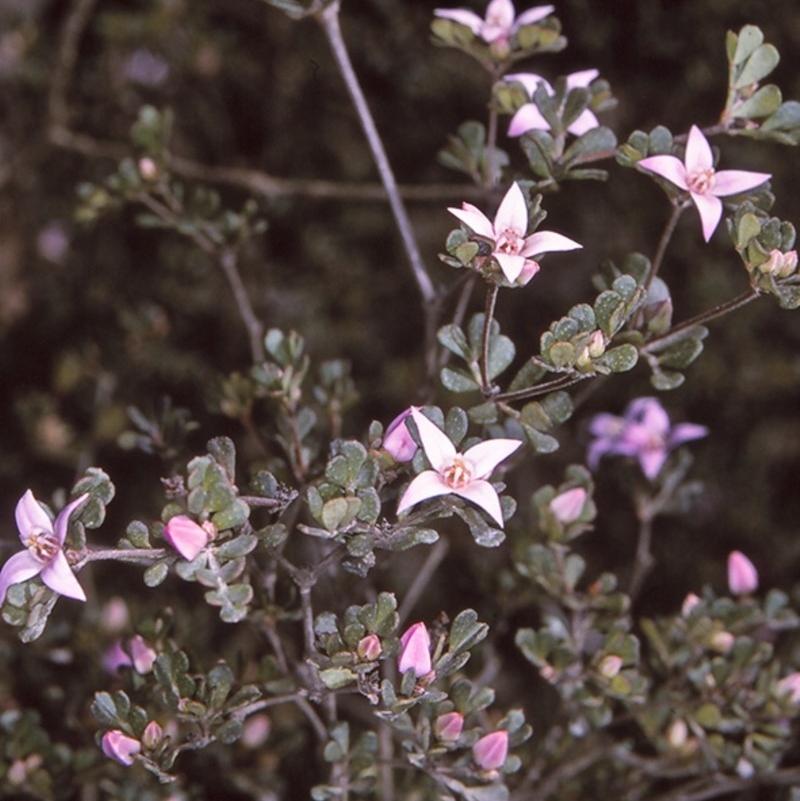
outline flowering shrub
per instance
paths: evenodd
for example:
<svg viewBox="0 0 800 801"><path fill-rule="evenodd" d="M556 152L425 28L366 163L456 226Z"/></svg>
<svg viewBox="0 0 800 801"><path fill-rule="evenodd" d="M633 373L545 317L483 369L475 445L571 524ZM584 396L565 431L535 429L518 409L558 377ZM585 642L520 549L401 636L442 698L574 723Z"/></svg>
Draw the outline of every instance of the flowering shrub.
<svg viewBox="0 0 800 801"><path fill-rule="evenodd" d="M695 119L685 132L634 130L618 142L611 85L594 66L558 78L556 64L567 43L555 5L517 10L509 0L491 0L482 15L468 9L435 8L429 21L435 46L491 79L475 113L488 106L487 122L462 121L439 155L440 164L472 179L440 186L442 238L437 261L426 256L407 208L409 189L398 184L339 24L340 0L241 0L276 26L319 23L343 82L381 179L420 308L403 314L403 339L415 343L415 378L395 382L390 411L358 429L358 378L344 359L319 359L304 335L272 324L269 308L292 303L280 280L253 255L268 225L279 224L286 207L247 199L234 210L222 186L273 197L332 192L330 184L287 185L253 169L206 166L183 154L196 132L167 106L172 61L137 45L118 79L160 95L164 107L138 102L128 144L104 141L69 108L73 91L93 92L76 78L96 9L92 0L77 0L66 13L48 94L47 133L52 145L88 158L75 212L86 242L104 242L106 221L127 219L133 234L153 228L157 261L183 270L170 285L175 311L163 316L156 303L121 321L134 362L151 367L148 351L205 304L216 273L225 281L225 300L213 299L242 333L231 354L215 352L216 338L153 359L173 379L213 388L204 401L189 391L185 406L131 397L124 420L104 398L127 391L123 374L76 356L62 368L60 392L90 381L98 427L73 454L74 434L46 399L19 404L79 478L59 490L46 472L22 481L14 517L23 549L2 559L0 597L7 644L0 652L0 796L12 798L435 798L474 801L605 798L703 799L747 793L795 799L783 789L800 782L794 721L800 711L800 657L795 596L769 584L771 565L726 543L709 576L666 600L648 597L665 550L654 536L674 520L688 529L713 500L708 469L692 460L724 435L721 415L687 423L668 394L699 374L710 325L757 301L791 311L800 305L795 232L771 186L776 172L718 169L715 148L745 140L734 163L757 164L759 144L785 148L800 142L800 106L765 81L779 63L777 50L753 24L726 35L727 97L717 120ZM593 230L570 205L563 227L581 240L540 228L549 209L582 185L597 199L617 181L630 181L624 215L646 214L638 197L653 182L664 188L671 208L648 257L636 251L620 257L611 232ZM745 291L716 305L682 291L680 243L684 237L734 268ZM550 301L556 318L515 325L506 302L542 310L535 298L562 284ZM103 425L118 446L142 460L122 479L104 462ZM57 264L71 246L54 228L42 232L41 257ZM129 28L118 10L95 25L110 42ZM302 234L328 255L336 251L309 214ZM223 69L210 51L196 53L191 68L198 76ZM356 316L362 284L352 281L340 308ZM701 230L679 223L692 204L700 214ZM580 264L592 264L594 291L577 279ZM617 536L626 536L622 559L604 553Z"/></svg>

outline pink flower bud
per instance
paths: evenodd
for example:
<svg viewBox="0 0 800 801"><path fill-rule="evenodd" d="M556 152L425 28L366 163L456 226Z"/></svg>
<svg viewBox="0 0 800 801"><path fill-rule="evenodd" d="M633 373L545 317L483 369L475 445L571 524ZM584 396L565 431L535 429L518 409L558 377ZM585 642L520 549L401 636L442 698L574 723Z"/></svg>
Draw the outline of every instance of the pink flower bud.
<svg viewBox="0 0 800 801"><path fill-rule="evenodd" d="M411 436L406 425L406 419L411 415L411 407L400 414L388 425L383 440L383 448L395 461L400 463L410 461L416 452L418 446Z"/></svg>
<svg viewBox="0 0 800 801"><path fill-rule="evenodd" d="M458 712L451 712L438 716L434 722L434 732L438 739L445 742L454 742L458 740L462 732L464 721L463 715Z"/></svg>
<svg viewBox="0 0 800 801"><path fill-rule="evenodd" d="M681 608L681 614L685 617L689 615L692 611L701 601L699 597L694 593L689 592L686 596L683 601Z"/></svg>
<svg viewBox="0 0 800 801"><path fill-rule="evenodd" d="M508 732L504 730L499 730L484 736L475 743L472 748L473 757L477 765L484 770L494 770L500 768L505 762L508 751Z"/></svg>
<svg viewBox="0 0 800 801"><path fill-rule="evenodd" d="M159 723L153 720L148 723L143 732L142 737L142 743L147 749L152 750L158 747L163 738L163 730Z"/></svg>
<svg viewBox="0 0 800 801"><path fill-rule="evenodd" d="M416 677L419 678L431 673L432 667L430 649L430 636L424 623L418 622L411 626L401 637L401 648L398 660L398 669L402 674L413 668Z"/></svg>
<svg viewBox="0 0 800 801"><path fill-rule="evenodd" d="M243 746L250 749L255 749L260 747L265 743L271 732L272 727L271 720L268 715L261 713L250 717L244 722L242 736L240 741Z"/></svg>
<svg viewBox="0 0 800 801"><path fill-rule="evenodd" d="M607 655L600 661L598 668L598 672L604 677L608 679L614 678L620 671L624 662L621 657L617 655Z"/></svg>
<svg viewBox="0 0 800 801"><path fill-rule="evenodd" d="M202 551L209 541L209 535L205 529L185 515L179 515L170 519L167 523L164 530L164 536L168 543L173 546L184 559L191 561Z"/></svg>
<svg viewBox="0 0 800 801"><path fill-rule="evenodd" d="M550 501L549 507L554 516L562 525L566 525L576 521L582 512L586 499L587 492L584 488L578 487L569 490L557 496Z"/></svg>
<svg viewBox="0 0 800 801"><path fill-rule="evenodd" d="M710 646L716 651L723 654L728 652L732 648L735 643L735 637L732 633L725 631L718 631L713 634L710 640Z"/></svg>
<svg viewBox="0 0 800 801"><path fill-rule="evenodd" d="M374 634L370 634L361 639L357 645L357 653L360 659L367 661L375 661L380 655L382 651L382 645L379 637Z"/></svg>
<svg viewBox="0 0 800 801"><path fill-rule="evenodd" d="M667 740L670 746L675 749L681 749L687 742L689 731L686 722L682 719L675 719L670 725L667 731Z"/></svg>
<svg viewBox="0 0 800 801"><path fill-rule="evenodd" d="M777 249L770 250L769 259L758 267L759 271L765 274L770 274L777 278L785 278L794 273L798 265L798 255L796 251L792 250L784 253Z"/></svg>
<svg viewBox="0 0 800 801"><path fill-rule="evenodd" d="M790 700L795 704L800 703L800 672L795 672L786 676L778 681L776 686L779 694L783 695L790 694Z"/></svg>
<svg viewBox="0 0 800 801"><path fill-rule="evenodd" d="M144 675L152 671L157 654L152 648L151 649L140 635L135 635L128 643L128 649L130 653L132 665L138 674Z"/></svg>
<svg viewBox="0 0 800 801"><path fill-rule="evenodd" d="M754 592L758 587L758 574L754 565L745 555L738 551L732 551L728 557L728 584L731 593L735 595L744 595Z"/></svg>
<svg viewBox="0 0 800 801"><path fill-rule="evenodd" d="M140 752L141 748L141 743L137 740L124 734L122 731L116 729L107 731L103 736L101 741L101 745L103 752L108 758L113 759L122 764L128 766L132 765L134 761L134 756Z"/></svg>

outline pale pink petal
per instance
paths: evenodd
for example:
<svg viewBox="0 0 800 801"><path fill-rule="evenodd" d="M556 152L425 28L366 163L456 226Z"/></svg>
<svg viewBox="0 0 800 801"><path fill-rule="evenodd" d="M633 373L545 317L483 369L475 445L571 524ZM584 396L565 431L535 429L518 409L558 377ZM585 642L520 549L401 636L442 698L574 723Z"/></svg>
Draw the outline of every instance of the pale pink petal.
<svg viewBox="0 0 800 801"><path fill-rule="evenodd" d="M580 136L592 129L599 127L600 123L596 116L590 110L586 109L568 126L568 132L576 136Z"/></svg>
<svg viewBox="0 0 800 801"><path fill-rule="evenodd" d="M518 16L514 24L514 30L524 25L529 25L534 24L548 16L554 11L554 6L549 5L534 7L525 11Z"/></svg>
<svg viewBox="0 0 800 801"><path fill-rule="evenodd" d="M542 115L537 106L533 103L527 103L520 107L510 120L508 131L508 136L513 137L520 136L531 130L550 130L550 125Z"/></svg>
<svg viewBox="0 0 800 801"><path fill-rule="evenodd" d="M525 256L494 252L493 255L499 264L507 280L511 283L515 282L520 275L526 263Z"/></svg>
<svg viewBox="0 0 800 801"><path fill-rule="evenodd" d="M494 222L494 230L496 236L509 229L522 236L527 232L529 218L528 211L523 192L515 181L506 193L498 208Z"/></svg>
<svg viewBox="0 0 800 801"><path fill-rule="evenodd" d="M486 238L494 240L495 237L493 225L487 216L473 205L466 202L462 204L462 208L448 208L448 211L469 227L475 233Z"/></svg>
<svg viewBox="0 0 800 801"><path fill-rule="evenodd" d="M431 470L422 472L412 480L399 502L397 509L398 515L415 505L425 500L449 494L453 491L448 485L444 483L437 472Z"/></svg>
<svg viewBox="0 0 800 801"><path fill-rule="evenodd" d="M521 252L521 255L528 257L545 254L550 252L567 251L583 248L580 244L563 235L549 231L539 231L526 238L524 247Z"/></svg>
<svg viewBox="0 0 800 801"><path fill-rule="evenodd" d="M103 736L101 742L101 748L106 756L126 766L131 766L134 762L134 756L139 753L141 749L141 745L140 741L126 735L122 731L114 729L106 732Z"/></svg>
<svg viewBox="0 0 800 801"><path fill-rule="evenodd" d="M451 463L456 454L455 446L446 434L416 408L412 408L411 414L416 424L425 454L434 470L438 472Z"/></svg>
<svg viewBox="0 0 800 801"><path fill-rule="evenodd" d="M723 210L723 204L716 196L707 194L703 195L695 193L691 193L691 198L697 208L700 215L704 239L707 243L713 234L721 218Z"/></svg>
<svg viewBox="0 0 800 801"><path fill-rule="evenodd" d="M398 658L398 669L400 673L405 673L408 669L413 669L416 677L421 677L430 673L432 669L430 646L430 636L424 623L418 622L410 627L400 638L401 648Z"/></svg>
<svg viewBox="0 0 800 801"><path fill-rule="evenodd" d="M514 22L515 12L514 6L512 0L491 0L487 7L486 16L486 23L485 27L496 28L504 32L510 31L511 27Z"/></svg>
<svg viewBox="0 0 800 801"><path fill-rule="evenodd" d="M472 747L473 758L478 766L485 770L495 770L502 767L507 757L508 749L508 732L504 730L499 730L484 736L474 743Z"/></svg>
<svg viewBox="0 0 800 801"><path fill-rule="evenodd" d="M686 442L707 436L709 432L708 428L702 425L689 423L681 423L673 427L670 433L668 442L670 449Z"/></svg>
<svg viewBox="0 0 800 801"><path fill-rule="evenodd" d="M484 23L483 19L471 11L459 9L434 9L434 15L440 18L449 19L467 27L476 35L479 33Z"/></svg>
<svg viewBox="0 0 800 801"><path fill-rule="evenodd" d="M519 82L525 89L532 98L539 83L545 86L549 94L553 94L552 86L540 75L532 73L513 73L505 76L504 80L511 82Z"/></svg>
<svg viewBox="0 0 800 801"><path fill-rule="evenodd" d="M518 440L497 438L478 443L467 450L463 455L473 468L475 479L487 478L497 465L517 450L523 443Z"/></svg>
<svg viewBox="0 0 800 801"><path fill-rule="evenodd" d="M757 590L759 581L758 572L750 559L739 551L734 551L729 554L727 566L728 570L728 581L730 592L735 595L743 595L751 593Z"/></svg>
<svg viewBox="0 0 800 801"><path fill-rule="evenodd" d="M549 504L549 508L557 520L563 524L566 525L577 520L581 513L585 504L587 494L585 489L581 487L577 487L566 491L552 499Z"/></svg>
<svg viewBox="0 0 800 801"><path fill-rule="evenodd" d="M711 193L717 196L728 196L752 189L771 179L771 174L757 172L734 170L723 170L715 172Z"/></svg>
<svg viewBox="0 0 800 801"><path fill-rule="evenodd" d="M34 558L27 549L11 556L0 571L0 607L3 604L8 587L14 584L20 583L32 578L41 572L44 567L43 563Z"/></svg>
<svg viewBox="0 0 800 801"><path fill-rule="evenodd" d="M642 159L637 163L639 167L659 175L668 180L682 189L688 192L687 175L687 170L683 163L675 157L670 155L657 155Z"/></svg>
<svg viewBox="0 0 800 801"><path fill-rule="evenodd" d="M503 520L501 507L498 494L491 484L487 481L483 480L474 480L462 488L449 490L453 493L475 504L487 512L500 527L503 528Z"/></svg>
<svg viewBox="0 0 800 801"><path fill-rule="evenodd" d="M43 583L56 593L77 600L86 601L86 596L70 566L63 551L58 551L54 557L41 571L40 577Z"/></svg>
<svg viewBox="0 0 800 801"><path fill-rule="evenodd" d="M702 132L697 126L693 125L690 130L687 141L685 156L685 165L686 171L690 174L704 171L709 169L713 169L713 155L710 144Z"/></svg>
<svg viewBox="0 0 800 801"><path fill-rule="evenodd" d="M209 542L209 536L206 530L186 515L178 515L171 518L164 527L164 537L171 546L185 559L189 561L194 560Z"/></svg>
<svg viewBox="0 0 800 801"><path fill-rule="evenodd" d="M667 457L667 452L666 447L658 448L657 447L640 451L639 456L640 465L646 477L651 480L655 479L666 461Z"/></svg>
<svg viewBox="0 0 800 801"><path fill-rule="evenodd" d="M17 503L15 510L15 516L18 530L23 543L27 543L27 537L32 531L39 530L53 534L53 525L49 516L35 498L32 492L29 488Z"/></svg>
<svg viewBox="0 0 800 801"><path fill-rule="evenodd" d="M652 436L663 437L669 431L670 425L669 417L659 400L653 397L642 397L631 401L627 406L624 414L626 421L641 426L645 429L645 436Z"/></svg>
<svg viewBox="0 0 800 801"><path fill-rule="evenodd" d="M83 504L89 497L89 493L85 493L71 502L60 511L56 517L54 527L56 536L60 544L63 544L67 534L69 521L70 516L74 510Z"/></svg>
<svg viewBox="0 0 800 801"><path fill-rule="evenodd" d="M570 89L579 87L582 88L586 88L599 76L599 70L595 69L586 69L588 70L579 71L568 75L566 79L567 88Z"/></svg>

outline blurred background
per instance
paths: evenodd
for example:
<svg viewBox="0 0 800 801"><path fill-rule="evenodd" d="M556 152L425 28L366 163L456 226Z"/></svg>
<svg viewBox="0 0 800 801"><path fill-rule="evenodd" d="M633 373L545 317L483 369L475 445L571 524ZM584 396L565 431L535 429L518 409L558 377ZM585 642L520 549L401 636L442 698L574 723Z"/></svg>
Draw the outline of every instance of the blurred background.
<svg viewBox="0 0 800 801"><path fill-rule="evenodd" d="M247 340L223 277L208 259L172 233L137 227L135 209L123 208L88 226L75 220L78 184L102 180L115 169L105 145L124 147L139 109L145 103L174 112L171 152L208 167L237 167L299 182L254 196L269 228L248 244L241 268L256 310L266 325L301 331L315 359L341 357L350 360L360 399L345 422L345 435L361 437L371 419L387 421L413 400L422 376L422 309L386 203L354 197L362 184L377 185L377 174L322 31L313 21L295 22L260 0L99 0L91 6L68 88L69 124L96 143L82 152L52 144L47 132L48 92L69 70L57 54L65 25L75 24L75 4L61 0L5 0L0 6L0 496L0 559L17 549L13 504L28 486L44 499L92 463L108 471L119 490L107 524L96 536L112 541L133 516L156 517L163 498L157 457L119 448L118 437L129 428L128 405L156 416L167 401L202 424L186 445L197 453L208 437L224 433L243 441L244 433L218 412L220 376L249 369ZM709 582L723 588L725 554L734 547L749 553L767 585L790 589L800 566L800 491L800 317L765 298L712 325L704 354L689 370L685 386L660 398L674 419L706 424L712 436L691 446L697 458L692 474L707 486L691 519L659 520L654 548L659 564L642 601L644 609L674 608L686 592ZM623 142L632 130L667 125L675 134L716 122L726 99L725 32L756 23L784 57L772 77L787 99L800 97L800 9L794 0L611 0L558 0L555 8L569 47L518 65L549 78L596 66L620 102L603 120ZM445 185L433 201L408 201L427 267L437 283L453 283L454 275L436 259L454 222L445 206L461 204L465 178L440 166L435 156L463 120L485 121L490 79L467 55L434 47L428 34L434 3L404 0L343 0L341 25L397 177L403 186ZM577 302L593 300L592 275L601 261L636 251L652 256L669 208L656 183L608 161L609 183L572 182L544 200L548 227L584 243L580 254L549 257L540 275L524 290L501 294L497 317L518 345L518 361L537 350L539 334ZM661 274L672 288L677 322L743 292L748 280L723 227L705 246L694 210L679 225ZM565 464L584 459L586 420L598 410L620 413L630 398L653 393L644 367L600 385L561 433L561 451L536 459L530 481L559 483ZM583 542L598 569L629 562L636 533L621 471L609 461L598 474L598 529ZM800 160L796 148L719 138L723 167L774 172L775 216L800 221ZM209 181L235 210L250 196L243 190ZM518 145L501 134L500 143L512 155L512 175L525 176ZM331 198L314 197L321 180L341 186ZM484 3L463 3L483 15ZM481 203L491 213L497 198Z"/></svg>

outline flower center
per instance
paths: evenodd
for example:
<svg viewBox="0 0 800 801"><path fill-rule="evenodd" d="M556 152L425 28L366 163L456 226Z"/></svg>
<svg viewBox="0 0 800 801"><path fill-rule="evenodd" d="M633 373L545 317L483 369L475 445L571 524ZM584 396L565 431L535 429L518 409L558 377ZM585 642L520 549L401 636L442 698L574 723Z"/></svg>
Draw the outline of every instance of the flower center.
<svg viewBox="0 0 800 801"><path fill-rule="evenodd" d="M691 174L688 178L687 183L690 191L699 194L706 194L711 190L715 182L713 168L709 168L704 170L699 170Z"/></svg>
<svg viewBox="0 0 800 801"><path fill-rule="evenodd" d="M54 534L42 529L35 529L28 534L25 544L32 556L39 561L43 563L47 563L51 561L62 548Z"/></svg>
<svg viewBox="0 0 800 801"><path fill-rule="evenodd" d="M524 239L516 230L509 228L505 228L497 237L495 241L495 252L498 252L510 255L518 255L523 248L524 244Z"/></svg>
<svg viewBox="0 0 800 801"><path fill-rule="evenodd" d="M472 480L472 467L458 454L449 466L443 469L441 476L444 482L452 489L461 489L468 485Z"/></svg>

